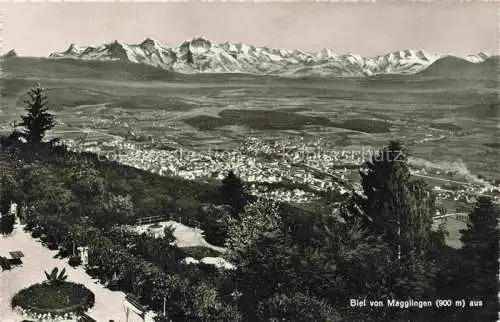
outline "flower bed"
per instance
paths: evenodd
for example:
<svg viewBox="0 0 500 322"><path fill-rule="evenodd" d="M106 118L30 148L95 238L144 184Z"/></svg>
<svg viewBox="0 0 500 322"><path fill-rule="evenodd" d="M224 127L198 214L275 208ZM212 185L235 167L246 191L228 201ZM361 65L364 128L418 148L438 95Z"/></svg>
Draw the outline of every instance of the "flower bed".
<svg viewBox="0 0 500 322"><path fill-rule="evenodd" d="M27 288L22 290L13 297L12 302L12 307L22 311L24 313L38 320L59 320L59 318L71 318L71 316L79 315L94 305L94 294L83 285L69 282L61 282L49 283L45 282L43 283L35 284Z"/></svg>

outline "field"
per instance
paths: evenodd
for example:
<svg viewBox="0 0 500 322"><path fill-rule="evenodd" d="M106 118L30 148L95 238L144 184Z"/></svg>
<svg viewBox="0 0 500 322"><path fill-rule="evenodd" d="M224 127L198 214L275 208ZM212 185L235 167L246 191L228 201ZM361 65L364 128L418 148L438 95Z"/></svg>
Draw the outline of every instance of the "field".
<svg viewBox="0 0 500 322"><path fill-rule="evenodd" d="M3 61L1 128L5 131L12 129L8 126L23 113L23 93L38 81L47 89L51 108L56 113L59 124L54 134L60 136L76 136L86 128L90 128L95 140L106 140L118 136L137 141L147 141L154 138L158 141L172 142L195 149L234 147L247 137L275 138L297 136L326 138L340 149L357 149L368 146L378 148L391 139L403 140L414 157L436 163L462 160L470 172L492 179L496 178L499 159L497 142L499 101L496 81L485 79L463 80L418 76L398 76L361 79L291 79L236 74L216 75L181 75L147 66L114 62L92 62L30 58L11 58Z"/></svg>

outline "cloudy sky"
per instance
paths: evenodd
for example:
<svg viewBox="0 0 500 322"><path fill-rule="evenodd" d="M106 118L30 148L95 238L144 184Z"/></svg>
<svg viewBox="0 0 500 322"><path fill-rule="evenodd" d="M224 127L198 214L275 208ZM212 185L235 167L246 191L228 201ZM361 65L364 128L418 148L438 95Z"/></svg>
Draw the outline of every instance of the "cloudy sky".
<svg viewBox="0 0 500 322"><path fill-rule="evenodd" d="M66 49L71 42L80 45L96 45L117 40L127 43L137 43L149 36L167 45L176 45L187 39L202 36L215 42L237 42L281 48L317 51L323 48L329 48L338 53L351 52L369 56L402 49L423 49L428 51L461 55L483 51L498 53L498 6L492 3L419 3L415 4L323 3L173 3L1 3L3 17L2 52L15 48L18 54L25 56L45 56L52 52Z"/></svg>

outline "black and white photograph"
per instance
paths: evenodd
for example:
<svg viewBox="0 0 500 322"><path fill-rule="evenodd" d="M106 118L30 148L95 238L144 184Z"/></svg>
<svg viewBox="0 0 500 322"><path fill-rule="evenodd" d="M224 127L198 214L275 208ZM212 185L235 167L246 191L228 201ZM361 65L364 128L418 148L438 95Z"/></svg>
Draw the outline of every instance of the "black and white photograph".
<svg viewBox="0 0 500 322"><path fill-rule="evenodd" d="M492 1L105 1L40 1L5 1L0 4L0 322L396 322L499 322L499 215L500 193L499 3Z"/></svg>

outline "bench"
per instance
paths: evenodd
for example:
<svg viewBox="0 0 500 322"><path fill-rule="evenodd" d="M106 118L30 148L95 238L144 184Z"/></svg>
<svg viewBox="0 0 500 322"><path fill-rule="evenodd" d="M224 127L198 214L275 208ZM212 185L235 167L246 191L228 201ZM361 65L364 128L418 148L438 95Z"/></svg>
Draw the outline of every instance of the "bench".
<svg viewBox="0 0 500 322"><path fill-rule="evenodd" d="M0 265L2 269L2 271L8 270L12 269L11 268L10 260L8 258L0 256Z"/></svg>
<svg viewBox="0 0 500 322"><path fill-rule="evenodd" d="M85 313L80 317L79 321L82 322L98 322L86 314Z"/></svg>
<svg viewBox="0 0 500 322"><path fill-rule="evenodd" d="M138 299L134 295L130 294L126 294L124 305L126 309L127 318L131 310L144 320L148 307L146 306L141 305Z"/></svg>
<svg viewBox="0 0 500 322"><path fill-rule="evenodd" d="M21 251L11 251L13 252L9 252L9 253L11 257L12 258L8 259L10 265L22 265L22 261L21 258L25 256L24 255Z"/></svg>

